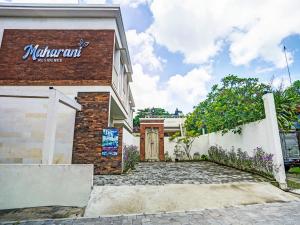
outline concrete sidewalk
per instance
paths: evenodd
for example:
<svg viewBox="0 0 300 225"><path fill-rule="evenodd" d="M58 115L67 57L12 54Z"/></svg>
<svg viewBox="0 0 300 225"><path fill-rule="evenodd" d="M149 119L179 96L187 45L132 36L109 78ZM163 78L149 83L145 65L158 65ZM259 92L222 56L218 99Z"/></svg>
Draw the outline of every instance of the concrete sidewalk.
<svg viewBox="0 0 300 225"><path fill-rule="evenodd" d="M192 211L172 213L145 214L125 216L104 217L92 218L63 219L51 220L25 221L16 224L25 225L101 225L107 225L111 224L118 225L188 225L246 225L300 225L300 210L299 212L300 205L300 201L292 201L294 202L282 203L277 203L259 204L242 206L225 208L207 209L196 211ZM14 225L17 223L11 222L2 224L10 225Z"/></svg>
<svg viewBox="0 0 300 225"><path fill-rule="evenodd" d="M140 186L94 186L85 214L86 217L92 217L116 215L139 214L144 213L175 212L179 212L199 210L207 208L220 208L243 205L262 203L285 202L298 200L298 198L275 187L268 183L258 183L248 182L245 183L211 184L203 184L199 185L191 184L174 184L155 186L148 185Z"/></svg>

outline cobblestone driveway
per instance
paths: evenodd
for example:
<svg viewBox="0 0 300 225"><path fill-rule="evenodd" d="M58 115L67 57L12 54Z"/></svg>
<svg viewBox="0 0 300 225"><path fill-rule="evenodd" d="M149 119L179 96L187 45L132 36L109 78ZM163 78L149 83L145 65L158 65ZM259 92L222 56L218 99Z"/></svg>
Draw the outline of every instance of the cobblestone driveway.
<svg viewBox="0 0 300 225"><path fill-rule="evenodd" d="M134 171L130 171L128 174L118 175L98 175L94 176L94 185L134 185L152 185L175 184L208 184L217 183L240 182L254 182L265 181L262 177L241 171L209 162L202 161L200 162L189 162L169 163L163 162L143 163L139 163Z"/></svg>
<svg viewBox="0 0 300 225"><path fill-rule="evenodd" d="M30 222L30 221L18 223L16 224L27 225L62 225L60 224L69 225L105 225L112 224L116 225L120 224L125 225L155 225L159 224L166 225L192 225L196 224L205 225L270 225L300 225L300 210L296 210L300 208L300 202L291 202L287 203L280 203L260 204L236 207L215 209L209 209L192 212L170 213L151 214L126 216L108 217L77 219L53 220ZM7 223L11 225L16 223Z"/></svg>

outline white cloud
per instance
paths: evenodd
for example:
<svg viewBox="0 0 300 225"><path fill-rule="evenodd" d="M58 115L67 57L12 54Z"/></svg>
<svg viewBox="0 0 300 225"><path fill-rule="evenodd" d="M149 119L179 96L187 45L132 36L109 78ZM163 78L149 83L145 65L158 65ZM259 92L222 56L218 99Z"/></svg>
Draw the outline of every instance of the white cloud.
<svg viewBox="0 0 300 225"><path fill-rule="evenodd" d="M273 88L278 89L282 89L280 88L284 89L288 87L289 85L290 87L290 81L288 76L284 75L280 76L278 76L273 79L272 84Z"/></svg>
<svg viewBox="0 0 300 225"><path fill-rule="evenodd" d="M179 74L171 76L168 80L163 82L155 72L162 70L164 62L164 60L157 56L154 51L154 39L152 35L150 35L148 31L137 33L136 30L128 30L126 34L133 63L133 78L132 89L136 104L136 108L139 109L149 107L161 107L166 109L172 113L177 107L186 113L191 111L193 106L199 103L206 95L208 91L206 87L211 78L210 72L210 68L196 68L183 75Z"/></svg>
<svg viewBox="0 0 300 225"><path fill-rule="evenodd" d="M183 106L185 110L190 109L195 105L199 103L200 99L204 98L208 92L207 88L207 83L211 80L211 76L208 71L202 68L195 68L187 73L186 75L182 75L178 74L170 77L167 83L167 89L169 94L170 100L174 98L174 104L181 104L177 107Z"/></svg>
<svg viewBox="0 0 300 225"><path fill-rule="evenodd" d="M264 0L266 1L256 0L241 1L239 0L212 0L208 1L204 0L172 0L172 2L165 0L154 0L150 7L153 14L154 22L150 29L159 44L166 46L172 52L180 52L184 55L184 59L186 63L200 64L208 61L217 55L225 43L229 43L231 60L234 65L247 65L253 60L259 58L272 63L275 67L281 68L285 66L285 61L283 52L280 43L286 37L292 34L300 34L300 0ZM292 55L288 52L289 61L292 62Z"/></svg>
<svg viewBox="0 0 300 225"><path fill-rule="evenodd" d="M79 0L84 4L105 4L106 2L106 0Z"/></svg>
<svg viewBox="0 0 300 225"><path fill-rule="evenodd" d="M165 107L168 103L167 91L163 89L160 85L160 80L159 76L155 76L147 74L143 71L143 67L139 64L135 64L137 65L133 65L133 79L134 81L131 86L132 86L132 90L137 109L140 109L148 107Z"/></svg>
<svg viewBox="0 0 300 225"><path fill-rule="evenodd" d="M259 74L268 73L273 71L277 68L273 67L257 67L255 70L255 74Z"/></svg>
<svg viewBox="0 0 300 225"><path fill-rule="evenodd" d="M151 71L158 70L162 70L164 60L154 54L154 38L148 33L147 32L137 33L136 30L130 30L126 32L126 35L133 64L138 64L143 65L146 69Z"/></svg>
<svg viewBox="0 0 300 225"><path fill-rule="evenodd" d="M186 113L192 111L193 106L197 104L206 97L206 95L208 92L207 88L207 83L211 80L211 76L207 70L203 68L196 68L184 75L179 74L172 76L165 82L161 82L160 77L147 74L144 72L142 66L138 64L133 66L134 73L133 78L132 89L136 104L136 108L139 109L149 107L161 107L166 109L172 113L177 107L182 110Z"/></svg>
<svg viewBox="0 0 300 225"><path fill-rule="evenodd" d="M153 0L113 0L113 3L116 4L124 5L128 5L129 7L136 8L140 5L143 4L147 4L151 2Z"/></svg>

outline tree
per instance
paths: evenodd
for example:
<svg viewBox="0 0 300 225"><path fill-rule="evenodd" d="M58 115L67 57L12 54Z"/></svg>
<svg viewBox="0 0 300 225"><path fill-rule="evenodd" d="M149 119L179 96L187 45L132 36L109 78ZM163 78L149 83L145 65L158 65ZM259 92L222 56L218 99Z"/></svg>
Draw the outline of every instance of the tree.
<svg viewBox="0 0 300 225"><path fill-rule="evenodd" d="M140 123L140 118L145 118L147 116L153 116L151 117L160 116L169 116L170 114L169 112L162 108L153 108L155 107L151 108L139 109L136 115L133 120L133 126L135 127L139 127Z"/></svg>
<svg viewBox="0 0 300 225"><path fill-rule="evenodd" d="M297 109L300 105L300 82L299 80L294 82L291 86L284 90L281 86L278 90L273 90L277 116L279 128L284 131L286 131L292 129L294 125L298 120Z"/></svg>
<svg viewBox="0 0 300 225"><path fill-rule="evenodd" d="M242 133L241 125L259 120L265 118L264 107L262 97L265 93L273 92L276 108L278 123L280 129L285 131L291 129L297 120L296 107L300 105L300 81L296 81L292 86L286 89L280 88L276 90L272 89L271 86L259 82L258 78L240 78L234 75L230 75L223 78L219 85L214 85L206 100L200 102L193 112L188 115L185 124L187 130L196 132L198 135L202 135L202 129L209 133L211 132L222 131L224 134L230 130L235 133Z"/></svg>
<svg viewBox="0 0 300 225"><path fill-rule="evenodd" d="M257 78L240 78L234 75L230 75L221 79L221 84L213 86L211 92L208 94L207 99L199 103L195 108L193 112L189 114L186 120L185 125L188 131L193 131L199 135L201 135L201 131L203 128L207 132L212 132L221 131L225 133L232 129L233 133L241 133L241 125L261 119L265 117L264 113L262 96L271 90L270 86L265 84L259 83Z"/></svg>
<svg viewBox="0 0 300 225"><path fill-rule="evenodd" d="M197 133L196 133L192 131L188 131L190 132L186 132L185 136L181 136L180 132L177 132L168 139L171 141L175 141L176 143L175 149L175 154L177 154L176 152L181 152L181 148L182 148L184 153L189 160L193 159L192 158L190 151L191 152L192 145L196 137L198 136Z"/></svg>

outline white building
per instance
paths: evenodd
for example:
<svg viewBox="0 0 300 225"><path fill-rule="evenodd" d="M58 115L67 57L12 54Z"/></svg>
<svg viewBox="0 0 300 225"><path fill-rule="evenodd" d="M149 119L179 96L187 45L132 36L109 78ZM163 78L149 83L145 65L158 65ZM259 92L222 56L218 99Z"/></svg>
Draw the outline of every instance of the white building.
<svg viewBox="0 0 300 225"><path fill-rule="evenodd" d="M46 154L44 150L48 133L55 131L53 148L47 151L51 163L94 163L96 173L119 173L122 169L122 145L131 143L132 121L134 102L130 87L132 80L132 69L121 13L119 6L59 5L9 5L1 4L0 9L0 156L0 163L41 163ZM117 157L105 157L101 154L102 150L102 128L115 127L119 128L119 145ZM53 87L57 92L75 102L75 97L81 106L80 112L59 103L51 103L48 98L34 98L38 93L50 93L49 87ZM46 123L51 105L56 109L57 116L52 117L51 123ZM47 129L54 123L51 132Z"/></svg>

